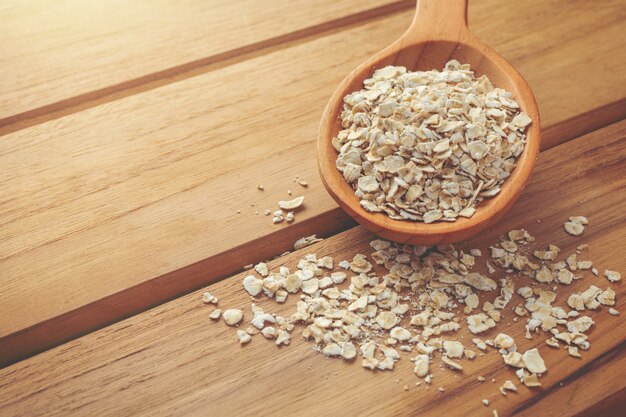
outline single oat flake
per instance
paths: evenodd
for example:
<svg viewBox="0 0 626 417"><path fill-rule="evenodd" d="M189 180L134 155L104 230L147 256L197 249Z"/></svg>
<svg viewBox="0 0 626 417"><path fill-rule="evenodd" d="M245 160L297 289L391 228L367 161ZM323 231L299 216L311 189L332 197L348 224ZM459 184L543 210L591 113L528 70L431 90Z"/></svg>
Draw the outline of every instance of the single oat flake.
<svg viewBox="0 0 626 417"><path fill-rule="evenodd" d="M538 349L534 348L525 352L522 356L525 368L529 370L531 373L538 374L546 373L547 369L543 359L539 353Z"/></svg>
<svg viewBox="0 0 626 417"><path fill-rule="evenodd" d="M210 319L214 320L218 320L220 318L221 314L221 309L214 309L209 315Z"/></svg>
<svg viewBox="0 0 626 417"><path fill-rule="evenodd" d="M249 334L242 330L237 330L237 336L240 343L241 345L246 344L251 341L251 337Z"/></svg>
<svg viewBox="0 0 626 417"><path fill-rule="evenodd" d="M239 309L229 309L225 311L224 311L222 315L224 320L228 325L233 326L239 323L243 318L243 312Z"/></svg>
<svg viewBox="0 0 626 417"><path fill-rule="evenodd" d="M279 208L285 210L293 210L298 208L302 205L304 200L304 196L300 196L291 200L285 201L279 201L278 204Z"/></svg>
<svg viewBox="0 0 626 417"><path fill-rule="evenodd" d="M202 297L203 302L206 304L212 303L213 304L217 304L219 299L209 292L205 292Z"/></svg>
<svg viewBox="0 0 626 417"><path fill-rule="evenodd" d="M315 243L319 242L323 240L322 238L317 238L316 234L309 236L300 238L295 242L293 246L294 250L298 250L311 245Z"/></svg>
<svg viewBox="0 0 626 417"><path fill-rule="evenodd" d="M503 385L499 389L502 394L506 396L508 394L505 392L510 391L517 392L517 386L510 380L506 380Z"/></svg>
<svg viewBox="0 0 626 417"><path fill-rule="evenodd" d="M621 280L621 274L618 272L617 271L605 270L604 274L607 279L611 282L617 282Z"/></svg>
<svg viewBox="0 0 626 417"><path fill-rule="evenodd" d="M589 224L587 218L583 216L573 216L575 217L570 217L568 221L564 223L564 228L568 234L575 236L581 235L584 231L584 226Z"/></svg>
<svg viewBox="0 0 626 417"><path fill-rule="evenodd" d="M252 296L257 296L262 290L263 280L259 279L252 275L244 277L242 284L245 290Z"/></svg>

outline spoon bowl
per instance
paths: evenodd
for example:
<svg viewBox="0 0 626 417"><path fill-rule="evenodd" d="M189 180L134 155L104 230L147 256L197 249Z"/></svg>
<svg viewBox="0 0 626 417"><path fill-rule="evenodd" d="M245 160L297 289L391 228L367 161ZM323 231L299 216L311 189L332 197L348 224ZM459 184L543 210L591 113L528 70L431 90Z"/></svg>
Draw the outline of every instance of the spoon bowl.
<svg viewBox="0 0 626 417"><path fill-rule="evenodd" d="M337 88L327 104L321 121L318 140L318 164L322 180L327 191L348 214L367 229L383 238L403 243L429 245L459 242L469 238L497 222L516 201L529 178L540 148L540 126L539 115L535 99L526 81L507 61L471 34L467 25L467 0L418 0L416 14L410 27L397 41L369 59L347 76ZM352 188L345 180L335 165L338 153L332 146L332 140L342 128L340 117L343 106L343 99L347 94L362 89L364 79L370 78L374 71L389 65L404 66L410 71L441 70L448 61L454 59L463 64L469 64L477 76L486 75L494 86L502 88L512 93L521 110L528 114L532 122L526 130L526 145L511 174L503 183L498 194L479 203L473 216L469 218L458 218L453 222L426 223L407 220L393 220L383 213L371 213L362 208Z"/></svg>

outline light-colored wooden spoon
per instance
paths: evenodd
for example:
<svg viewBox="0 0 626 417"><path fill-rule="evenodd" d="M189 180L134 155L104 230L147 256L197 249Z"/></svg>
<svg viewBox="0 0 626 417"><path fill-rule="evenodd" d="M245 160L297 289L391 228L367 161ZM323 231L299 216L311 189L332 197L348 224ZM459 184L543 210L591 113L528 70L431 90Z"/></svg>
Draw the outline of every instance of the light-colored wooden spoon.
<svg viewBox="0 0 626 417"><path fill-rule="evenodd" d="M318 165L324 185L330 194L347 213L366 228L384 238L399 242L428 245L457 242L469 238L497 222L517 199L529 178L540 148L540 125L538 109L533 95L527 83L517 71L499 55L471 34L467 24L467 0L418 0L416 14L410 27L397 41L368 60L348 75L337 88L326 107L321 121L318 142ZM530 117L532 122L527 131L527 144L510 177L505 180L498 195L482 201L471 218L460 218L453 222L439 222L427 224L422 222L393 220L384 214L368 212L360 206L359 201L350 185L345 180L334 164L339 153L332 147L332 140L341 129L340 116L345 95L361 89L363 81L371 76L375 70L389 65L404 66L409 70L441 70L451 58L470 65L477 75L487 75L494 85L513 93L515 99Z"/></svg>

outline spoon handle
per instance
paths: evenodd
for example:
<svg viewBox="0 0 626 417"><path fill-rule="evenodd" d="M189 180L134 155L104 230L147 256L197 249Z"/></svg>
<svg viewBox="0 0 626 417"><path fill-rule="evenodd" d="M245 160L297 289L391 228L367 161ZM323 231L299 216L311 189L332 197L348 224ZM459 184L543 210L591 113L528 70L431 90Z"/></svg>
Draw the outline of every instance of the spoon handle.
<svg viewBox="0 0 626 417"><path fill-rule="evenodd" d="M469 34L467 16L468 0L417 0L416 12L411 25L403 37L406 40L417 41L440 40L446 40L455 41L463 38Z"/></svg>

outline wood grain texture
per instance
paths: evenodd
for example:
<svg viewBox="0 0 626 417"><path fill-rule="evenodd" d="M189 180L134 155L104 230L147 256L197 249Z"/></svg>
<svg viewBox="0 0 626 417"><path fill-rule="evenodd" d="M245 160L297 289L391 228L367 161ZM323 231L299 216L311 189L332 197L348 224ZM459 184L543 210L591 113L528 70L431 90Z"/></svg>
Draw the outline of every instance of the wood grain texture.
<svg viewBox="0 0 626 417"><path fill-rule="evenodd" d="M429 390L413 385L417 379L405 354L392 372L369 372L357 364L322 357L295 333L290 346L279 348L257 334L249 345L240 348L233 328L209 320L210 307L203 305L198 291L0 370L0 414L8 416L71 415L271 415L352 415L375 416L410 415L490 415L493 407L503 416L518 415L567 416L595 412L594 405L617 400L626 386L622 374L626 340L625 303L626 289L623 283L612 284L602 277L595 277L587 271L581 280L560 288L554 305L563 306L568 295L594 285L614 288L621 316L609 316L606 307L588 313L596 323L588 332L591 348L578 360L543 344L545 334L528 341L523 336L523 320L513 324L511 308L521 300L516 294L505 311L500 326L480 336L485 340L503 331L515 338L520 351L537 345L549 369L541 380L543 388L530 390L524 387L504 398L497 389L507 379L515 380L514 371L503 365L500 356L493 351L472 361L463 360L464 372L458 373L432 365L434 384ZM540 245L557 244L565 257L583 242L590 245L583 258L592 260L597 268L626 271L626 260L621 255L626 248L626 216L621 208L625 202L626 120L542 153L533 179L509 215L494 228L457 247L464 249L479 248L486 254L488 246L511 228L526 227ZM284 264L293 267L305 253L334 256L336 260L350 258L357 252L370 253L368 245L373 236L359 226L270 263L272 269ZM209 286L209 290L220 298L220 308L244 307L246 323L250 318L250 299L241 287L242 273ZM563 232L563 222L569 215L587 215L591 223L577 239ZM291 296L283 306L263 298L259 303L268 310L282 315L292 310L297 297ZM464 328L456 337L468 344L470 337ZM516 288L528 283L528 279L515 276ZM480 401L485 397L492 403L487 409ZM484 375L488 381L480 384L476 375ZM484 270L484 257L476 263ZM445 387L445 393L438 392L437 387Z"/></svg>
<svg viewBox="0 0 626 417"><path fill-rule="evenodd" d="M512 414L523 416L558 416L563 415L563 408L569 408L569 414L582 417L587 416L618 417L623 415L623 408L626 403L626 386L622 373L615 370L623 370L626 365L626 347L623 342L619 348L608 351L595 359L586 363L571 374L549 393L548 402L538 396L523 404L518 405ZM603 393L600 398L596 398L599 391ZM588 388L593 384L593 389Z"/></svg>
<svg viewBox="0 0 626 417"><path fill-rule="evenodd" d="M322 108L338 82L359 63L396 39L409 24L413 11L398 13L271 51L266 54L135 95L107 103L5 135L0 140L0 266L0 361L7 363L156 304L238 270L244 264L265 259L289 249L296 238L310 233L331 234L351 224L322 188L315 169L315 136ZM592 116L597 108L623 100L625 55L619 47L620 1L607 1L582 13L567 1L506 4L492 0L470 4L470 20L475 34L505 56L529 81L540 105L544 131L566 120L581 130L597 122ZM294 225L272 225L269 219L253 212L276 207L276 201L286 198L288 188L307 197ZM610 47L615 51L599 72L593 55ZM305 191L291 181L295 175L305 176L310 185ZM562 92L577 84L577 94L568 97ZM620 117L626 109L618 106L611 117ZM562 18L553 20L547 5ZM265 193L255 189L258 183L266 185ZM546 56L551 56L551 65L545 65ZM575 128L562 138L570 139Z"/></svg>
<svg viewBox="0 0 626 417"><path fill-rule="evenodd" d="M3 29L3 39L0 45L0 125L59 109L85 99L101 96L123 88L144 83L158 77L166 77L246 52L266 47L395 10L413 7L413 1L374 0L366 2L351 0L330 1L326 0L263 1L249 0L229 1L161 0L150 2L75 0L51 3L44 0L32 0L21 2L7 2L0 7L0 25Z"/></svg>
<svg viewBox="0 0 626 417"><path fill-rule="evenodd" d="M344 79L334 92L325 108L320 124L317 148L319 172L326 190L344 211L368 230L386 239L409 244L433 245L460 242L477 234L495 224L512 206L519 196L530 176L540 149L540 119L535 98L525 79L500 55L473 35L468 29L467 16L468 0L418 0L415 16L408 30L396 41L364 62ZM431 69L443 69L451 59L469 65L477 76L487 76L491 83L513 94L522 111L529 116L531 123L525 131L526 145L516 161L516 168L503 184L498 195L481 202L470 219L459 216L454 222L437 222L429 224L419 221L394 220L385 213L371 212L363 208L352 186L348 184L336 164L339 153L333 146L333 139L344 129L341 116L344 109L344 97L363 88L364 80L370 78L375 70L389 66L402 66L411 71L427 71Z"/></svg>

